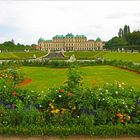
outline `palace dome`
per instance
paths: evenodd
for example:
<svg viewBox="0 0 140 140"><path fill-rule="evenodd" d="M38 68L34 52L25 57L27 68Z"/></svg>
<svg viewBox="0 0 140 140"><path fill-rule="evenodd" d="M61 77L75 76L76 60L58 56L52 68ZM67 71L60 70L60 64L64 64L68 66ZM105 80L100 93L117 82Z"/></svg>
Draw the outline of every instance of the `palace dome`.
<svg viewBox="0 0 140 140"><path fill-rule="evenodd" d="M98 37L96 40L96 42L101 42L101 39Z"/></svg>
<svg viewBox="0 0 140 140"><path fill-rule="evenodd" d="M45 40L45 38L44 40L41 36L38 41L38 43L46 41Z"/></svg>

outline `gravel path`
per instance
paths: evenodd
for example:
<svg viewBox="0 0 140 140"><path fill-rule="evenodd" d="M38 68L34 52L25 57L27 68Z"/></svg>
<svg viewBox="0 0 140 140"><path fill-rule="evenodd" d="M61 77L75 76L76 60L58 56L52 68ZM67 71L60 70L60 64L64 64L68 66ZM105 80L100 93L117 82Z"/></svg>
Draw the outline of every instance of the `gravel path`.
<svg viewBox="0 0 140 140"><path fill-rule="evenodd" d="M18 137L11 136L7 137L9 136L0 136L0 140L140 140L140 137L125 137L111 138L107 138L95 137L81 136L71 136L66 138L52 137L20 137L16 136Z"/></svg>

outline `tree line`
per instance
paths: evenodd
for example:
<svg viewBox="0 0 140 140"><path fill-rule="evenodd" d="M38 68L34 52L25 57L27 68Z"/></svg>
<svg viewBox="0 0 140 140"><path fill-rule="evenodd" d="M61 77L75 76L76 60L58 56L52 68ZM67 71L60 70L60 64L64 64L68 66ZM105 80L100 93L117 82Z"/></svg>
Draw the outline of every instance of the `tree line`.
<svg viewBox="0 0 140 140"><path fill-rule="evenodd" d="M120 28L118 34L118 36L113 37L113 38L106 42L104 48L108 49L112 49L114 50L120 48L122 49L123 48L126 50L140 50L140 33L139 29L138 31L135 31L131 32L130 29L129 25L125 25L124 28Z"/></svg>
<svg viewBox="0 0 140 140"><path fill-rule="evenodd" d="M34 48L32 48L36 45L35 44L29 45L20 44L20 43L15 44L14 40L12 39L11 41L7 41L3 43L0 44L0 50L1 52L14 51L19 51L30 50L34 50Z"/></svg>

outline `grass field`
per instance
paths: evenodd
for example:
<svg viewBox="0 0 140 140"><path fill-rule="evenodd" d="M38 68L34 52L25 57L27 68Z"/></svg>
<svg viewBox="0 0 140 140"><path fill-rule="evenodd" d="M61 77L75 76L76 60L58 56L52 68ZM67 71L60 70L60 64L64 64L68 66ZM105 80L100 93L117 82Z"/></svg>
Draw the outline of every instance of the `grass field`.
<svg viewBox="0 0 140 140"><path fill-rule="evenodd" d="M81 67L80 70L82 72L83 84L85 86L90 87L102 85L106 83L107 82L116 82L114 81L120 82L124 82L126 85L135 87L136 89L140 88L139 86L140 80L140 75L137 74L133 72L131 72L114 67L110 66L90 66L86 67ZM42 90L46 90L50 87L56 87L62 85L66 81L67 75L67 69L61 68L56 68L38 67L29 67L25 66L27 67L22 67L20 70L25 73L26 78L31 78L32 80L33 81L29 84L23 87L31 89L40 91Z"/></svg>
<svg viewBox="0 0 140 140"><path fill-rule="evenodd" d="M77 59L93 59L99 57L106 58L104 59L115 60L113 59L120 60L134 62L140 63L140 53L126 53L110 52L94 51L93 52L89 51L87 52L78 51L74 52L65 52L65 55L70 57L73 53Z"/></svg>
<svg viewBox="0 0 140 140"><path fill-rule="evenodd" d="M42 56L46 54L46 52L38 51L33 51L31 52L14 52L0 53L0 58L1 60L5 59L9 60L7 59L32 59L34 54L35 54L37 58L38 57Z"/></svg>

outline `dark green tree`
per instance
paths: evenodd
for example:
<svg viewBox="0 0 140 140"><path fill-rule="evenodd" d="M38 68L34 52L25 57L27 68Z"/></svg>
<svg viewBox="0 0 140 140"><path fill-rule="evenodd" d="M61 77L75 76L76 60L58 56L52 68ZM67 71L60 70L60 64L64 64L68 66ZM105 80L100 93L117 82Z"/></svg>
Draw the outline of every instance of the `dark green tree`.
<svg viewBox="0 0 140 140"><path fill-rule="evenodd" d="M113 47L124 46L128 44L124 39L116 36L117 37L114 37L110 40L107 42L106 41L105 47Z"/></svg>
<svg viewBox="0 0 140 140"><path fill-rule="evenodd" d="M124 29L120 28L118 34L119 37L122 38L123 38L123 30Z"/></svg>

